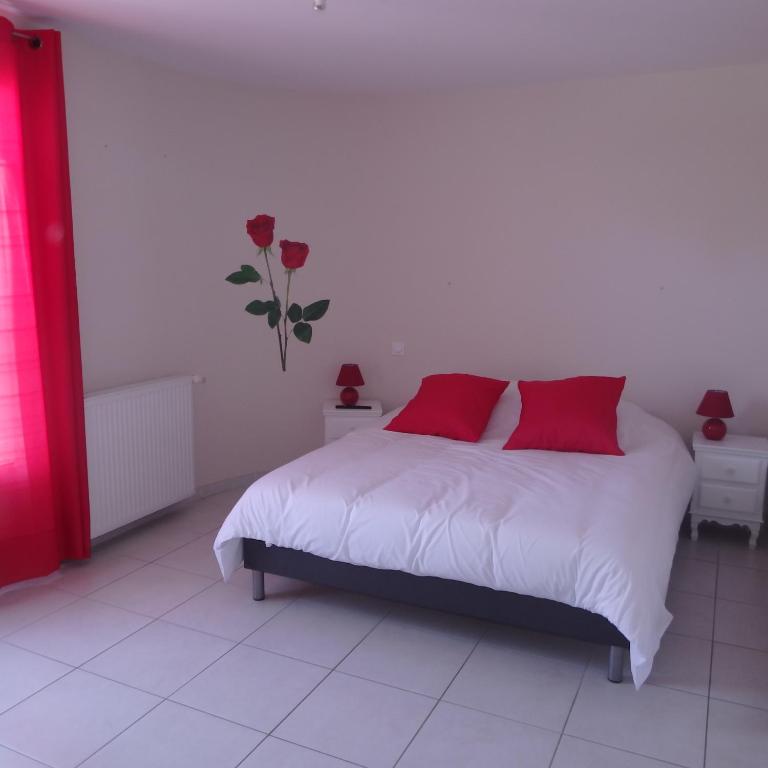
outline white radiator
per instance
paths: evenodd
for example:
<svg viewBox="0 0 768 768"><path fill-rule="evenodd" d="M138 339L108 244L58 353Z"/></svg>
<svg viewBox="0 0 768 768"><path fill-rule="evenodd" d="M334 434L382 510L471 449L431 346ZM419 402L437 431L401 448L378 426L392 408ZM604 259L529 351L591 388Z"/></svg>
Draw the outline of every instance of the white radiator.
<svg viewBox="0 0 768 768"><path fill-rule="evenodd" d="M85 419L91 519L91 537L95 538L195 494L193 439L192 376L178 376L88 394L85 398Z"/></svg>

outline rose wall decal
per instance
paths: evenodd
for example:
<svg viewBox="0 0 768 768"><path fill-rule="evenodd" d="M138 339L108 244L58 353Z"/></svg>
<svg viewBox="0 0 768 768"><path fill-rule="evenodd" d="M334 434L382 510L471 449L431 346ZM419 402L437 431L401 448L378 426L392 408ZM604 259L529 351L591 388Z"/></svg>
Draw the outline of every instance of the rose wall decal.
<svg viewBox="0 0 768 768"><path fill-rule="evenodd" d="M286 278L285 303L281 303L274 284L270 260L274 238L275 218L264 213L246 222L246 231L265 259L268 280L272 298L266 301L254 300L245 306L245 311L252 315L266 317L269 328L275 329L277 333L282 371L286 371L288 338L291 334L304 343L310 343L313 335L312 323L320 319L326 314L330 303L328 299L317 300L303 307L297 303L289 303L292 277L296 270L304 267L309 253L309 246L305 243L280 240L281 261L285 269ZM260 284L264 281L253 265L243 264L239 270L227 276L225 280L236 285L255 283ZM292 326L289 331L288 324L289 320Z"/></svg>

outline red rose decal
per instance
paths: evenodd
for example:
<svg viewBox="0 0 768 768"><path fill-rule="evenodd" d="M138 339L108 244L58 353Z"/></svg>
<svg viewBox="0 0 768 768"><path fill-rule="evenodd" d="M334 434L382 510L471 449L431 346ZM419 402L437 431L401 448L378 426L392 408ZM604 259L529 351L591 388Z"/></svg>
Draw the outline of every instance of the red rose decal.
<svg viewBox="0 0 768 768"><path fill-rule="evenodd" d="M285 240L280 240L281 256L281 261L286 269L298 269L304 266L309 253L309 246L304 243Z"/></svg>
<svg viewBox="0 0 768 768"><path fill-rule="evenodd" d="M246 226L247 233L251 238L255 245L261 248L266 248L272 245L274 237L275 218L265 214L259 214L254 218L247 221Z"/></svg>

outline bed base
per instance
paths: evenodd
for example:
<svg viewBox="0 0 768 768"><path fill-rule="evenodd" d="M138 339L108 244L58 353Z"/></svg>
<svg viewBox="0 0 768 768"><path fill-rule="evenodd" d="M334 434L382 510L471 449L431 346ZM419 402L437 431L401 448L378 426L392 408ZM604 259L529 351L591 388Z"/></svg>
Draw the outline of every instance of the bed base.
<svg viewBox="0 0 768 768"><path fill-rule="evenodd" d="M297 550L266 545L261 540L243 539L245 567L252 570L253 600L265 600L264 574L269 573L298 579L321 585L509 625L610 646L607 676L611 682L620 683L623 678L624 656L629 643L623 634L605 618L595 613L550 600L491 589L453 580L424 576L417 576L398 571L378 569L335 561Z"/></svg>

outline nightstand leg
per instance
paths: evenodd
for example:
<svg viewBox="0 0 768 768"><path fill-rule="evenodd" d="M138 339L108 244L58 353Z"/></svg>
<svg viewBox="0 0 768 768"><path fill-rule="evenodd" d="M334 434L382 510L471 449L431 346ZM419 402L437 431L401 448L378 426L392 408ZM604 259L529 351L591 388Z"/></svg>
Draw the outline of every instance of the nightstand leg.
<svg viewBox="0 0 768 768"><path fill-rule="evenodd" d="M265 599L264 576L264 571L254 570L252 572L252 593L254 601L262 601Z"/></svg>
<svg viewBox="0 0 768 768"><path fill-rule="evenodd" d="M749 546L749 550L754 550L756 547L761 528L761 523L753 524L748 526L750 531Z"/></svg>
<svg viewBox="0 0 768 768"><path fill-rule="evenodd" d="M698 526L701 521L697 517L692 515L691 518L691 540L695 543L698 539Z"/></svg>

